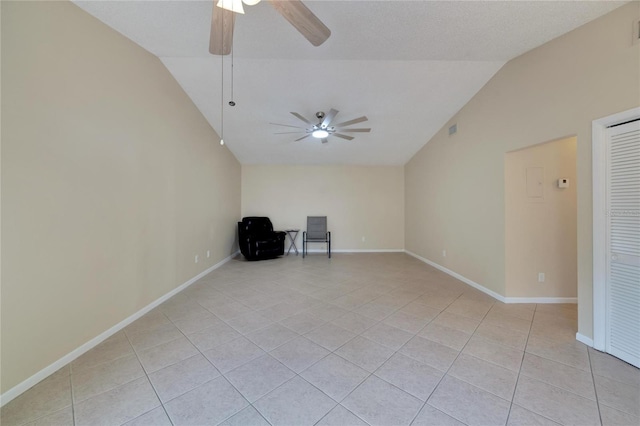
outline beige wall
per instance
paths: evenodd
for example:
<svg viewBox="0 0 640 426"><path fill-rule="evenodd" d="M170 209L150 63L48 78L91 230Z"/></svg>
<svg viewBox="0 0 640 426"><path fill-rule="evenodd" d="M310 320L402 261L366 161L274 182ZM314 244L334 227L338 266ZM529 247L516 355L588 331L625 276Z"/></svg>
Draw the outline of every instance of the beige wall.
<svg viewBox="0 0 640 426"><path fill-rule="evenodd" d="M234 156L218 143L219 138L158 59L68 2L18 3L2 2L2 294L2 392L6 391L235 251L235 224L240 214L240 167ZM195 265L194 255L199 254L201 261Z"/></svg>
<svg viewBox="0 0 640 426"><path fill-rule="evenodd" d="M404 172L401 166L378 167L372 166L314 166L242 165L242 216L269 216L276 229L295 228L306 230L306 217L316 215L328 216L328 229L332 234L332 249L343 250L379 250L404 248ZM317 244L308 245L310 249L319 249L324 246ZM301 231L298 242L302 240Z"/></svg>
<svg viewBox="0 0 640 426"><path fill-rule="evenodd" d="M592 337L592 233L591 128L592 120L640 106L640 44L632 44L632 24L640 15L640 2L632 2L606 15L507 63L452 120L407 163L405 170L406 208L406 249L438 263L500 294L505 294L505 274L504 153L545 141L577 135L578 270L579 332L588 337ZM449 138L446 128L454 122L458 122L458 133ZM447 248L447 257L443 258L441 252Z"/></svg>
<svg viewBox="0 0 640 426"><path fill-rule="evenodd" d="M511 152L505 155L505 297L577 297L577 246L576 137L571 137ZM559 188L557 182L559 178L568 178L569 188ZM535 180L532 168L541 172L542 181ZM546 275L543 283L537 282L540 271Z"/></svg>

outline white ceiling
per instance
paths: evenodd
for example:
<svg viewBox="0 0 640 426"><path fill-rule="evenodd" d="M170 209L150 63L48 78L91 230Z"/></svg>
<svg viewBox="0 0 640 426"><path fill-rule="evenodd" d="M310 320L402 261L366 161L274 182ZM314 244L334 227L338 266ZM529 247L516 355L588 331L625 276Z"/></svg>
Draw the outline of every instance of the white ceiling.
<svg viewBox="0 0 640 426"><path fill-rule="evenodd" d="M237 105L231 108L231 58L209 55L208 47L213 1L102 1L74 1L77 5L160 58L216 131L224 134L225 143L242 164L404 164L509 60L604 14L625 3L610 1L449 1L400 0L304 1L307 6L333 31L330 37L322 46L314 47L265 1L255 6L245 6L245 15L237 16L234 34L233 99ZM272 122L294 125L305 125L288 112L295 111L310 119L320 110L327 112L331 108L339 109L338 122L366 115L370 120L354 127L372 127L372 132L357 134L353 142L331 137L327 145L313 138L292 142L301 135L273 133L294 130L268 124ZM221 95L223 65L224 69L224 100ZM224 121L220 119L224 104Z"/></svg>

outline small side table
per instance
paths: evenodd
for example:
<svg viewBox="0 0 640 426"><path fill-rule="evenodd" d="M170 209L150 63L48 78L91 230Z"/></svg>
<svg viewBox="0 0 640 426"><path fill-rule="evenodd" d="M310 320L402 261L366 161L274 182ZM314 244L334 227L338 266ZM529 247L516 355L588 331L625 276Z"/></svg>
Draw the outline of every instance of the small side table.
<svg viewBox="0 0 640 426"><path fill-rule="evenodd" d="M290 243L289 247L286 254L288 256L292 248L294 249L296 256L299 254L295 241L300 230L298 229L287 229L285 231L289 237Z"/></svg>

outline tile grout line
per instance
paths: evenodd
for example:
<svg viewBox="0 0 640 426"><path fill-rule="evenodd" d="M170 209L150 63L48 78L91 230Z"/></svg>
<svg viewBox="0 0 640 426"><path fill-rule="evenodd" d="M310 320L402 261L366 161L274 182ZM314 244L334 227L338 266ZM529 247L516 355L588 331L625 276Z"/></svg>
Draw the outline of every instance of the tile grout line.
<svg viewBox="0 0 640 426"><path fill-rule="evenodd" d="M136 349L131 342L126 332L124 334L129 344L132 348L141 367L144 373L146 378L154 392L165 414L169 420L172 425L175 425L164 406L164 404L151 380L147 371L139 357L138 353ZM141 414L141 415L126 421L128 422L136 419L152 411L159 407L155 407L147 412ZM165 317L167 316L163 313L162 313Z"/></svg>
<svg viewBox="0 0 640 426"><path fill-rule="evenodd" d="M220 422L221 423L229 419L245 409L250 406L268 423L271 424L262 414L259 410L257 410L249 400L233 385L225 375L251 362L256 359L261 357L265 355L268 355L276 361L282 364L280 361L271 355L270 356L270 351L266 351L262 348L258 346L264 353L264 354L238 366L237 366L225 373L220 372L200 349L189 338L185 333L176 326L178 329L200 353L221 375L218 377L223 377L226 382L230 384L242 397L246 401L248 405L241 410L232 414L228 417ZM224 324L231 328L236 332L242 337L246 339L255 345L255 343L246 337L246 334L239 331L232 326L224 319L218 316L213 312L207 308L203 306L198 303L199 306L206 310L217 318L221 320ZM215 288L213 289L219 292L225 296L230 298L236 302L250 309L250 312L257 312L259 311L246 305L237 299L221 290ZM289 382L289 381L298 376L298 374L283 364L285 368L293 372L295 376L268 392L267 394ZM303 336L296 331L290 329L283 325L281 325L299 335L272 349L272 351L298 337ZM193 388L186 392L171 399L173 400L205 384L210 382L210 380ZM289 291L293 291L300 294L304 296L311 297L304 294L294 289L287 288ZM279 324L279 321L276 321L258 329L265 328L275 324ZM238 339L240 337L237 337L228 342L222 343L216 346L221 346L225 344ZM296 315L299 313L305 312L307 310L303 310L290 316ZM243 314L230 318L228 320L236 318L242 316ZM168 319L175 327L175 323L169 318ZM213 326L202 329L212 328L217 326ZM194 299L187 295L186 297L190 299ZM247 333L247 334L252 332L257 330L254 330ZM261 396L258 400L266 395ZM278 284L274 282L277 286ZM275 306L274 304L270 306ZM197 303L197 300L194 301ZM266 309L270 307L264 308Z"/></svg>
<svg viewBox="0 0 640 426"><path fill-rule="evenodd" d="M587 370L584 370L575 365L572 365L562 361L550 358L546 356L538 354L534 352L527 352L533 355L544 359L550 361L560 364L564 366L569 367L580 370L584 372L587 372ZM549 339L542 337L537 337L537 339L550 343L558 343L550 339ZM540 379L535 379L538 380Z"/></svg>
<svg viewBox="0 0 640 426"><path fill-rule="evenodd" d="M250 406L254 408L252 404L229 380L207 357L198 346L193 343L189 338L180 328L176 326L173 320L168 317L162 311L162 313L178 330L196 349L203 358L217 371L220 375L212 379L198 385L190 389L185 392L165 402L168 403L204 385L213 381L220 377L222 377L242 398L246 401L248 405L244 407L240 410L231 414L230 416L224 419L217 424L220 424L224 422L239 413L245 409ZM158 397L164 410L173 426L173 421L169 415L164 402ZM201 306L217 318L224 322L227 326L232 327L226 323L226 321L221 318L217 316L206 308L204 306L200 305ZM162 368L166 368L170 366L178 363L184 361L182 360ZM155 392L155 387L149 378L149 380ZM260 412L256 410L260 416L264 418ZM218 346L220 346L230 342L225 342ZM244 337L244 334L238 333L243 337ZM192 299L191 297L187 296L187 298ZM265 419L270 425L271 423ZM207 327L212 328L217 326ZM185 359L185 360L191 358L190 357ZM177 322L180 319L176 319ZM236 340L235 338L231 341ZM251 362L250 360L246 363ZM196 356L198 355L193 355ZM144 370L144 365L143 368ZM145 372L146 374L146 369ZM234 370L229 370L232 371Z"/></svg>
<svg viewBox="0 0 640 426"><path fill-rule="evenodd" d="M219 424L225 421L234 416L248 407L252 405L247 399L228 379L225 375L227 373L222 373L206 356L178 327L178 329L183 335L196 349L203 358L213 367L218 371L219 375L196 386L164 402L158 397L164 410L172 424L174 424L165 407L165 403L166 404L177 399L194 390L215 380L219 378L223 378L247 403L248 405L244 407L240 410L231 414L230 416L222 420ZM159 371L163 369L177 364L188 359L198 355L194 355L185 359L168 365L157 371ZM246 364L245 363L229 371L229 372L234 370ZM149 380L155 392L155 387L150 379ZM220 346L230 342L226 342L218 346ZM251 360L246 363L252 362ZM169 321L173 321L170 318ZM269 354L266 351L265 354ZM235 338L231 341L236 340ZM243 337L245 335L240 335ZM261 413L257 412L261 415L262 417ZM253 360L258 359L254 358Z"/></svg>
<svg viewBox="0 0 640 426"><path fill-rule="evenodd" d="M438 387L442 382L449 372L457 360L463 352L468 343L471 339L484 319L488 314L491 309L492 309L496 302L493 302L491 306L483 316L471 335L471 336L463 346L458 353L456 357L433 389L432 391L416 414L412 420L410 424L412 424L420 413L428 403L429 400ZM432 407L437 410L442 412L448 416L466 425L467 423L460 419L435 407L434 407L429 404ZM445 311L449 307L456 301L462 297L464 293L462 293L444 309L441 313ZM434 320L440 315L439 313Z"/></svg>
<svg viewBox="0 0 640 426"><path fill-rule="evenodd" d="M344 314L328 322L338 327L343 328L331 322L350 313L357 314L372 320L376 321L375 323L366 329L332 351L322 359L324 359L332 354L344 360L369 373L366 377L362 380L346 395L339 401L337 405L339 405L367 424L370 424L358 415L342 405L342 401L346 400L346 399L368 379L376 373L374 372L369 372L360 366L356 364L336 353L336 351L347 345L357 337L361 337L365 339L370 340L374 343L390 349L389 347L381 344L365 337L362 334L374 327L384 322L384 320L395 314L405 307L412 303L418 298L425 294L426 292L421 293L420 295L404 304L399 306L396 310L392 311L391 313L379 320L375 319L359 313L355 311L363 306L391 293L400 286L397 286L382 294L378 297L359 305L355 308ZM405 393L419 400L420 399L411 394L404 390L399 388L383 379L376 376L378 378L393 387L400 390ZM398 349L379 366L376 371L383 365L401 349L406 343L406 342ZM403 331L412 333L399 327L394 327ZM308 367L304 371L321 361L320 359L319 361L315 363ZM434 319L431 319L423 328L430 323ZM412 338L418 334L415 333ZM316 424L323 419L321 418ZM300 378L304 380L304 376ZM329 413L322 417L326 417ZM311 382L310 384L315 387ZM420 331L423 329L421 327ZM412 316L414 315L408 314ZM336 408L334 407L332 410Z"/></svg>
<svg viewBox="0 0 640 426"><path fill-rule="evenodd" d="M75 406L74 388L73 384L73 380L72 376L73 372L70 363L69 364L69 376L71 395L71 403L72 417L72 421L74 426L76 425Z"/></svg>
<svg viewBox="0 0 640 426"><path fill-rule="evenodd" d="M376 324L375 324L368 328L370 328L384 321L384 319L389 317L390 316L401 309L401 307L397 309L395 311L386 317L381 320L377 321ZM349 342L354 339L351 339L343 345L336 349L337 350L341 347L349 343ZM433 319L423 327L423 329L435 319L435 318ZM420 331L417 333L412 333L414 338L417 335ZM372 373L367 376L368 379L371 375L373 375L376 373ZM394 354L395 355L402 347L401 348L395 351ZM407 303L408 304L414 301L415 301L415 297L413 300ZM463 349L459 352L458 357L461 352L462 354L462 350L464 350L464 346ZM331 321L326 321L325 324L327 323L331 323ZM327 303L332 304L331 301L328 302L324 301ZM355 312L352 310L348 312ZM462 294L458 297L458 298L462 296ZM439 312L441 313L445 310L441 311ZM390 385L395 387L394 385L390 384ZM421 295L424 294L423 292ZM286 344L286 341L285 343L282 344ZM340 355L335 354L338 356ZM298 375L299 377L299 374L295 374ZM254 311L256 311L255 308ZM356 338L358 336L357 334ZM325 357L321 358L324 359L324 358ZM321 360L317 361L320 362L320 361ZM346 399L346 398L347 397L343 398ZM358 290L353 290L356 291ZM494 304L495 306L495 301ZM405 306L407 305L402 305ZM530 327L531 329L531 324ZM477 330L477 325L476 328ZM303 336L305 335L300 335ZM316 363L312 364L313 365ZM361 286L360 288L362 288ZM369 302L371 302L370 300ZM241 303L240 301L239 303ZM302 312L304 312L303 310ZM402 329L401 327L400 329ZM294 329L293 331L295 331ZM359 335L361 335L360 333ZM402 346L404 346L403 344ZM335 352L334 350L333 352ZM309 368L308 366L307 368ZM366 380L365 378L364 380ZM404 392L406 392L405 390ZM486 314L485 315L486 317ZM436 317L437 319L437 316ZM456 358L457 360L457 357ZM446 376L446 373L445 374ZM348 395L347 396L348 398Z"/></svg>
<svg viewBox="0 0 640 426"><path fill-rule="evenodd" d="M434 317L417 332L413 337L421 337L417 335L420 333L432 323L437 318L450 306L464 294L464 292L457 296L454 300L453 300L443 309ZM442 376L429 395L425 400L423 404L420 407L420 408L413 418L409 424L413 423L418 416L422 411L427 403L427 402L440 383L444 377L447 373L445 372ZM400 351L409 341L406 341L394 354L394 355ZM422 362L414 359L414 362L415 361L419 362L423 364ZM409 356L405 355L408 359L409 358L413 359ZM457 354L459 355L462 351L462 350ZM440 371L436 368L433 369ZM429 293L427 292L426 292L422 294L424 295L425 293ZM412 340L414 338L412 338L408 340ZM422 297L422 296L423 295L419 296ZM454 363L450 364L453 365L453 364ZM411 301L410 303L412 303ZM428 338L427 340L429 340ZM444 346L446 346L445 344ZM476 327L477 329L477 326ZM464 350L464 347L463 348ZM456 358L457 360L457 357ZM454 361L455 363L455 360ZM385 362L386 364L386 361Z"/></svg>
<svg viewBox="0 0 640 426"><path fill-rule="evenodd" d="M145 373L145 374L149 380L150 384L152 384L145 369L140 360L138 354L136 350L131 343L128 336L126 332L124 334L129 344L133 350L139 363L140 363L142 368ZM159 312L171 323L173 323L166 315L164 312ZM156 394L156 396L158 396L157 394L154 387L154 391ZM162 403L159 397L158 398L159 400L161 404L163 404ZM160 345L155 345L151 347L155 347ZM72 400L72 406L73 404L73 398ZM174 324L173 324L174 326L176 325ZM175 340L177 339L172 339Z"/></svg>
<svg viewBox="0 0 640 426"><path fill-rule="evenodd" d="M408 302L402 305L385 317L380 320L376 320L373 318L365 316L367 315L358 314L364 316L369 319L376 321L376 323L370 327L369 327L361 333L357 334L346 342L341 345L334 350L330 352L319 360L308 366L302 372L307 370L327 357L332 354L352 364L354 364L351 361L347 360L335 352L341 348L346 345L357 337L362 336L363 333L381 323L387 318L394 314L398 312L404 307L411 303L421 296L427 292L425 292ZM336 405L330 410L324 416L317 421L319 422L334 409L339 405L346 409L347 411L352 412L345 407L341 405L341 401L343 401L365 381L375 373L371 373L359 366L355 364L356 366L364 371L367 371L368 375L361 381L344 397L339 401L337 401L327 394L321 389L320 389L312 383L308 382L304 377L300 376L300 374L290 369L290 368L283 364L288 369L295 373L295 376L275 388L267 393L267 394L276 390L292 380L296 377L298 377L318 390L332 400L336 402ZM308 333L327 324L331 324L330 323L339 328L344 328L332 323L333 321L346 315L350 313L356 313L355 310L349 310L349 311L329 321L324 320L323 318L315 317L326 322L320 326L313 329L306 333ZM286 344L295 339L292 339L275 348L268 352L265 351L267 355L271 356L274 359L282 364L283 363L271 355L270 352ZM400 390L405 393L415 398L415 396L380 378L380 380L384 381L393 387ZM395 289L395 288L388 292L381 294L378 298L387 295ZM319 344L308 339L313 343L319 346L324 348L325 350L329 350L329 349ZM376 298L361 305L356 308L356 309L367 304L377 299ZM390 356L391 357L397 353L404 345L404 344ZM354 413L351 413L366 423L370 424L363 419L362 419ZM427 326L431 321L437 317L436 315L428 324L426 324L423 328ZM306 338L304 334L301 334L297 337L304 337ZM251 404L253 408L261 414L257 408L253 407L253 404ZM267 395L262 395L258 400L262 398ZM328 302L324 302L336 306L338 306ZM346 329L345 329L347 331L351 331ZM418 334L416 333L414 337ZM459 296L458 297L462 296L462 294ZM377 342L373 342L377 344ZM385 362L389 359L389 357ZM398 328L401 330L403 329ZM416 399L420 400L419 398ZM384 345L383 346L388 347ZM359 287L362 288L364 287ZM355 291L358 289L354 290ZM405 331L407 330L402 330ZM365 338L367 337L362 337Z"/></svg>
<svg viewBox="0 0 640 426"><path fill-rule="evenodd" d="M71 380L71 374L69 374L69 389L71 396L71 400L70 405L59 408L52 411L46 412L39 416L33 419L27 420L23 422L16 425L17 426L26 426L43 419L49 416L57 413L69 407L72 411L72 424L75 425L75 419L73 406L74 402L73 397L73 386ZM2 416L0 416L0 426L2 423ZM68 372L71 372L70 368Z"/></svg>
<svg viewBox="0 0 640 426"><path fill-rule="evenodd" d="M282 346L299 337L304 337L304 334L301 334L296 331L291 329L280 323L280 321L276 321L269 324L264 327L257 329L259 330L275 324L279 324L288 329L294 332L298 335L292 339L286 341L274 348L270 351L266 351L262 348L258 346L260 349L264 351L264 355L260 355L260 357L255 358L246 362L246 363L237 366L225 373L220 372L221 377L223 377L245 400L248 404L248 406L237 412L232 414L232 415L222 421L221 423L229 419L245 409L249 406L253 408L267 423L271 424L255 406L248 400L246 398L228 379L225 375L251 362L256 359L266 355L270 356L273 359L295 374L294 376L270 391L266 394L261 396L256 401L256 402L265 396L286 384L297 377L299 377L307 383L308 383L312 386L317 389L324 394L329 398L334 401L335 400L314 385L305 380L305 379L296 372L285 365L279 360L269 353ZM232 326L227 323L227 321L219 317L212 312L207 308L201 305L205 309L217 318L224 322L225 324L233 329L240 334L240 336L248 340L253 344L257 346L251 339L247 338L246 335L247 334L258 330L255 330L245 333L240 332ZM243 304L238 300L227 294L221 291L216 289L226 296L231 298L235 301L252 310L250 312L257 312L259 311L248 306ZM325 321L323 324L309 331L313 331L315 329L323 326L331 322L327 321L322 318L317 317L310 315L313 317ZM293 291L307 297L310 297L314 299L313 297L300 292L294 289L288 288L288 290ZM311 365L307 367L307 369L319 362L334 352L330 352L327 355ZM304 309L291 315L288 318L308 311ZM201 352L205 359L212 364L210 360L202 353L198 347L194 344L197 350ZM316 299L317 301L337 306L329 302ZM336 400L336 404L329 412L334 409L337 405L341 405ZM176 397L177 398L183 395L188 392L192 391L194 388ZM227 342L217 346L221 346L230 342ZM189 338L185 335L189 341L193 344ZM242 316L243 315L239 315L235 318ZM312 343L317 344L313 340ZM324 418L328 412L322 417ZM278 286L280 284L274 283ZM345 313L339 317L347 314ZM184 334L179 328L180 332ZM170 318L169 321L173 322ZM237 338L231 340L237 340ZM351 292L345 293L350 294ZM196 387L203 386L199 385ZM270 306L275 306L274 304ZM233 319L232 317L228 319ZM350 342L353 338L349 340ZM323 345L318 345L321 347ZM357 289L352 290L356 291ZM266 309L270 307L264 308ZM321 418L319 421L323 419ZM282 287L285 288L287 287ZM358 287L361 288L363 287ZM351 312L353 311L348 311ZM323 348L326 349L328 348ZM215 369L215 364L214 367ZM214 380L216 379L211 379Z"/></svg>
<svg viewBox="0 0 640 426"><path fill-rule="evenodd" d="M515 393L516 393L521 373L523 364L524 364L524 359L526 355L526 350L531 333L531 330L533 326L533 322L535 321L535 314L538 308L538 304L536 304L527 335L527 338L524 346L521 360L520 365L517 376L516 381L512 395L507 418L506 423L508 423L511 413L512 408L514 404Z"/></svg>
<svg viewBox="0 0 640 426"><path fill-rule="evenodd" d="M330 410L314 424L316 424L322 420L325 417L334 409L339 405L341 406L351 413L346 407L342 406L341 401L343 401L356 389L374 373L368 373L368 371L335 353L339 349L346 345L357 337L361 336L361 334L381 323L388 317L392 315L406 305L406 304L394 311L386 317L381 320L376 320L365 315L359 314L369 319L376 321L376 323L359 334L357 334L346 342L339 346L335 349L333 351L307 338L311 342L329 351L330 352L320 359L305 368L301 373L307 370L320 362L332 354L346 361L367 372L369 375L367 376L354 387L355 388L339 401L337 401L321 389L316 386L308 381L298 373L292 370L281 362L281 361L274 357L268 352L266 353L277 361L281 363L290 370L295 373L295 376L285 382L267 393L268 394L274 391L292 380L297 377L300 377L304 382L309 384L335 402L337 404ZM300 334L299 336L304 337L308 333L316 329L326 325L331 324L337 327L353 333L351 330L344 329L344 328L332 323L334 321L350 313L357 313L353 310L347 310L349 311L329 321L327 321L323 318L316 317L311 314L309 315L322 320L326 322L320 326L313 329L304 334ZM367 424L370 424L361 418L356 414L352 412L354 415L361 420ZM376 298L357 307L356 309L369 303L378 298ZM272 351L286 344L291 341L291 340L271 350ZM335 305L330 302L324 302L336 306L340 306ZM267 395L262 395L257 401L262 398ZM384 293L381 297L389 293ZM260 411L254 407L258 412ZM408 302L408 304L412 302Z"/></svg>
<svg viewBox="0 0 640 426"><path fill-rule="evenodd" d="M321 389L309 382L297 372L293 370L286 365L281 361L271 354L271 352L283 346L299 337L303 337L315 344L326 350L329 350L327 348L307 338L306 338L304 334L299 334L297 331L290 329L284 325L282 326L298 334L298 336L283 343L274 348L269 351L259 348L265 352L264 355L259 356L261 357L267 355L283 366L294 374L294 376L284 382L273 389L272 389L265 394L261 396L253 402L257 402L263 398L270 393L280 388L293 380L298 377L306 383L307 383L325 395L329 398L336 403L329 412L328 412L321 418L318 421L322 420L327 414L337 407L340 403L327 394ZM303 372L310 368L314 365L320 362L327 357L333 353L333 351L329 351L329 353L324 356L320 359L305 368L302 372ZM247 400L249 404L260 416L264 418L267 423L271 424L254 405ZM245 363L235 367L231 370L224 374L229 373L251 362L257 358L253 359ZM318 317L314 317L325 321L323 324L308 331L310 332L325 325L331 322ZM243 333L242 336L248 340L255 345L255 343L246 337ZM350 340L344 344L346 344L358 336L354 336L353 338L349 339ZM291 315L293 316L298 314L298 313ZM228 380L225 375L225 379ZM303 311L299 313L306 312ZM278 324L280 322L275 322ZM342 347L343 345L339 346ZM244 397L245 396L241 394Z"/></svg>
<svg viewBox="0 0 640 426"><path fill-rule="evenodd" d="M67 364L69 368L70 373L71 387L72 398L71 405L73 413L74 425L75 423L75 413L76 409L75 407L76 403L80 404L88 400L105 393L113 390L119 387L130 383L138 379L134 378L126 382L119 385L108 388L86 398L80 401L75 401L75 396L73 380L72 378L73 374L73 369L71 365L73 361ZM127 339L128 342L134 352L133 354L125 354L89 367L84 368L89 371L92 370L97 369L107 364L112 363L127 357L135 355L138 360L137 355L133 347L128 340L128 338L124 332L123 334ZM141 369L142 367L144 372L144 369L140 362Z"/></svg>
<svg viewBox="0 0 640 426"><path fill-rule="evenodd" d="M596 397L596 402L598 409L598 413L601 426L603 424L602 420L602 416L600 407L600 403L597 390L594 372L593 371L593 366L591 362L591 354L589 350L589 348L587 348L587 353L589 361L589 365L591 374L595 397Z"/></svg>
<svg viewBox="0 0 640 426"><path fill-rule="evenodd" d="M371 426L370 423L369 423L362 419L350 410L339 403L334 407L321 418L316 422L312 425L314 426L318 425L321 421L325 419L330 413L338 407L338 406L352 414L353 416L362 421L365 425L370 426Z"/></svg>
<svg viewBox="0 0 640 426"><path fill-rule="evenodd" d="M575 391L563 387L556 383L551 383L551 382L539 377L535 377L527 375L524 376L536 381L570 394L578 398L593 402L597 402L597 398L591 398L575 392ZM530 354L536 357L540 358L548 362L561 364L565 367L571 368L577 370L582 373L589 374L589 372L566 364L563 364L554 360L539 356L535 354Z"/></svg>
<svg viewBox="0 0 640 426"><path fill-rule="evenodd" d="M231 386L232 386L234 390L240 394L242 398L246 401L248 405L244 407L240 410L232 414L217 424L219 425L230 419L236 415L243 411L249 407L253 408L268 424L272 425L272 423L267 420L260 411L256 409L250 401L233 385L228 378L221 373L221 377ZM286 383L290 380L288 380L284 383ZM179 395L181 396L185 394ZM211 379L214 380L216 379ZM176 397L177 398L180 396Z"/></svg>
<svg viewBox="0 0 640 426"><path fill-rule="evenodd" d="M524 375L524 376L536 381L543 383L549 386L571 394L578 398L593 402L593 400L589 398L582 395L578 394L571 390L561 387L556 384L550 383L546 381L541 378ZM535 356L551 362L557 363L567 367L582 371L586 373L586 371L565 363L558 361L533 353L530 353ZM527 410L532 412L537 415L553 422L560 425L559 421L552 419L548 417L544 414L525 408ZM528 353L525 345L524 357ZM518 377L518 382L520 377L520 371ZM544 339L543 340L550 341L552 340ZM596 397L596 402L598 402L597 399L597 394ZM595 380L594 385L595 387ZM533 321L532 324L533 327Z"/></svg>
<svg viewBox="0 0 640 426"><path fill-rule="evenodd" d="M370 372L343 357L335 352L341 348L345 346L357 337L362 337L375 343L379 345L379 343L367 338L361 335L370 329L382 323L386 319L398 312L403 308L411 303L421 296L425 293L421 293L420 295L403 305L402 305L388 315L384 317L380 320L376 320L373 318L357 313L354 309L332 320L333 321L340 318L348 313L354 313L376 321L376 323L366 329L332 351L320 360L313 364L308 367L303 372L327 357L332 354L348 362L365 371L369 374L362 380L346 395L339 401L337 401L337 405L339 405L356 416L360 420L369 425L369 422L363 419L355 413L350 410L342 405L342 401L346 400L353 392L357 389L376 372ZM376 376L376 377L395 388L400 390L405 393L419 400L420 399L409 393L388 382L387 381ZM395 288L387 292L374 299L359 306L355 309L359 309L360 307L372 302L383 296L387 295L395 289ZM383 363L380 367L376 368L376 370L386 363L389 359L395 355L404 345L404 344L397 350L388 358ZM380 344L382 346L391 349L387 346ZM332 324L338 327L343 328L334 324ZM322 417L326 417L329 413ZM316 424L322 420L321 418ZM300 377L306 381L302 376ZM311 382L310 384L315 387ZM335 407L330 410L331 412ZM324 393L321 389L320 391ZM403 330L397 327L396 328ZM425 325L423 328L427 326ZM416 333L413 337L415 337Z"/></svg>

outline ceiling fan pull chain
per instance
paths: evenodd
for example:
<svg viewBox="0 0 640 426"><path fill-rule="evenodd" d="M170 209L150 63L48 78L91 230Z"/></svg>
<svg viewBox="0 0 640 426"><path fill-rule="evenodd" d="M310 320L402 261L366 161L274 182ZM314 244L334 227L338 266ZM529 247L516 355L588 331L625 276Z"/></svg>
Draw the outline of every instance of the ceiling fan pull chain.
<svg viewBox="0 0 640 426"><path fill-rule="evenodd" d="M221 128L220 141L220 145L224 145L224 54L221 57L221 96L220 100L221 110ZM223 33L224 35L224 30Z"/></svg>
<svg viewBox="0 0 640 426"><path fill-rule="evenodd" d="M231 47L231 100L229 101L229 105L233 107L237 104L235 102L234 99L234 49L235 51L233 44Z"/></svg>

